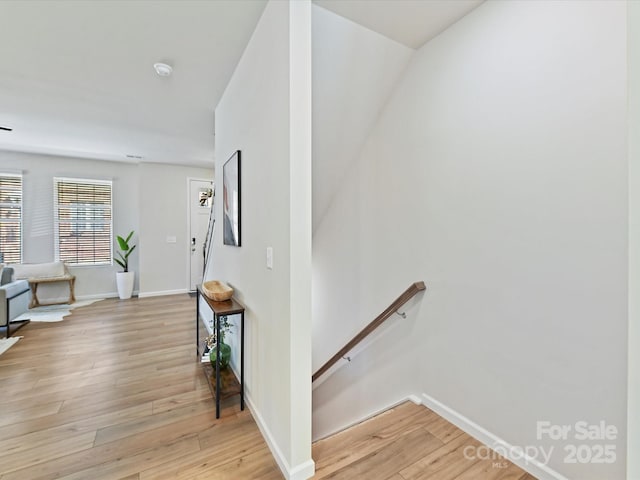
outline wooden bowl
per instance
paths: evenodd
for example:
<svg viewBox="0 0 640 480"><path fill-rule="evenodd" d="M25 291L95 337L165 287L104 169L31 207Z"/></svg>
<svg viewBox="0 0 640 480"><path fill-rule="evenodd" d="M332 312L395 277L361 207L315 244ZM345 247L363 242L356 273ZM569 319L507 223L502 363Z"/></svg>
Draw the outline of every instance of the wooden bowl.
<svg viewBox="0 0 640 480"><path fill-rule="evenodd" d="M213 280L202 283L202 289L206 296L211 299L215 301L224 301L228 300L233 296L234 290L223 282L216 280Z"/></svg>

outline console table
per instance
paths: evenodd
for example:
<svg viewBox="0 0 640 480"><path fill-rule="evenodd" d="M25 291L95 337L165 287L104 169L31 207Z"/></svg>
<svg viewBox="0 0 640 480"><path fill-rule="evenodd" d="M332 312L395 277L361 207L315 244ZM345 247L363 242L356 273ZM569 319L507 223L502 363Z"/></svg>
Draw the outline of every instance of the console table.
<svg viewBox="0 0 640 480"><path fill-rule="evenodd" d="M208 351L205 343L201 344L200 335L201 320L200 315L200 298L202 298L213 313L213 323L212 328L216 334L216 339L220 337L220 321L230 315L240 314L240 378L239 383L229 366L221 372L220 365L220 348L216 349L216 355L215 370L209 362L203 363L203 368L216 405L216 418L220 418L220 400L239 393L241 409L244 411L244 306L234 299L218 302L207 297L198 285L196 296L196 348L198 361L201 361L202 355Z"/></svg>

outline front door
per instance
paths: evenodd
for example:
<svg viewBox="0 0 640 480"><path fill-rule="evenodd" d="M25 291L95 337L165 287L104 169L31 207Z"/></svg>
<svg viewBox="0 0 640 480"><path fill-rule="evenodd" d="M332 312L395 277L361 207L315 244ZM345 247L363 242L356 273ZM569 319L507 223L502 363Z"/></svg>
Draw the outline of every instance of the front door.
<svg viewBox="0 0 640 480"><path fill-rule="evenodd" d="M203 279L204 263L204 250L205 238L207 234L209 220L214 198L213 193L213 181L197 179L189 179L189 201L190 229L189 236L190 276L190 290L195 291L197 285L201 283Z"/></svg>

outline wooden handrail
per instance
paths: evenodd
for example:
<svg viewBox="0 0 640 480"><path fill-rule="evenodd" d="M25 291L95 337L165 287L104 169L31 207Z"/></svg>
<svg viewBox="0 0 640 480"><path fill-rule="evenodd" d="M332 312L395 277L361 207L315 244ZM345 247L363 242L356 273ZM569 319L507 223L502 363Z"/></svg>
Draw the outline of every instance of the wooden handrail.
<svg viewBox="0 0 640 480"><path fill-rule="evenodd" d="M378 327L388 318L420 291L426 290L426 286L422 280L414 283L403 293L388 307L369 324L365 327L341 349L332 357L317 371L312 376L312 382L316 380L342 358L351 350Z"/></svg>

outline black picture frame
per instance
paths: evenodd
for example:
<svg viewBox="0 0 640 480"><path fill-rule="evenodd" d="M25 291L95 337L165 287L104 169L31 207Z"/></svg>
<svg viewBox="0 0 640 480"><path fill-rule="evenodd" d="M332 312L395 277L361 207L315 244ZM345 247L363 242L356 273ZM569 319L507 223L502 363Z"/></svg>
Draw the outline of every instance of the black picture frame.
<svg viewBox="0 0 640 480"><path fill-rule="evenodd" d="M241 247L241 151L237 150L223 165L223 241L225 245Z"/></svg>

